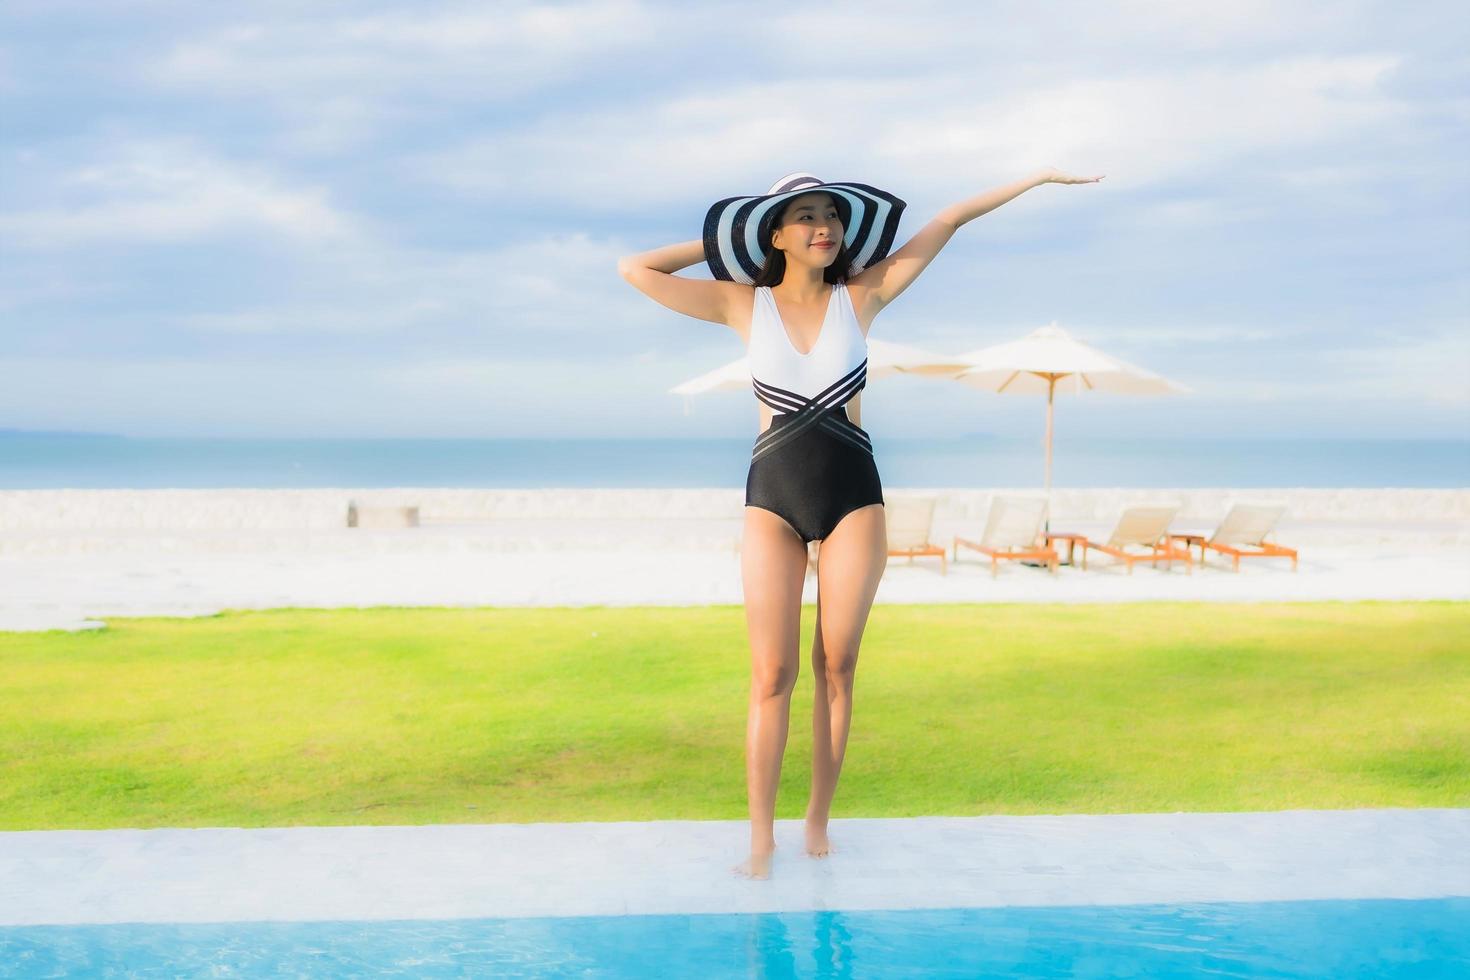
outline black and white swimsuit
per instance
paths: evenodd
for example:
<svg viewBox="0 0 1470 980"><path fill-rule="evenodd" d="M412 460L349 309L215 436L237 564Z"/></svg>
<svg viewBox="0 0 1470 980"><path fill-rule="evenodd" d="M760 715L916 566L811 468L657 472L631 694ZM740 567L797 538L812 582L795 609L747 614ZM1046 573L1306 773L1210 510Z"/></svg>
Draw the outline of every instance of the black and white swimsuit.
<svg viewBox="0 0 1470 980"><path fill-rule="evenodd" d="M755 396L774 411L770 427L756 438L747 480L745 505L772 511L784 519L804 542L825 539L845 515L860 507L885 502L868 432L851 421L844 406L866 385L868 347L845 284L834 284L822 328L812 349L803 356L792 344L769 287L756 287L748 345L749 362Z"/></svg>

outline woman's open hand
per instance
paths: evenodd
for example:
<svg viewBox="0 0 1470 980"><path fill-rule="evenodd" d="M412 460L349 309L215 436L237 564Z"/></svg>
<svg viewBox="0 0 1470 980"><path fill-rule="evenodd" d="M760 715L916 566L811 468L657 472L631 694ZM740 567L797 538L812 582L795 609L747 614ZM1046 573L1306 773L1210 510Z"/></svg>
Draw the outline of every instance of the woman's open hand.
<svg viewBox="0 0 1470 980"><path fill-rule="evenodd" d="M1035 178L1037 184L1049 183L1080 184L1100 181L1106 175L1100 175L1092 177L1080 177L1069 174L1054 167L1049 167L1039 170Z"/></svg>

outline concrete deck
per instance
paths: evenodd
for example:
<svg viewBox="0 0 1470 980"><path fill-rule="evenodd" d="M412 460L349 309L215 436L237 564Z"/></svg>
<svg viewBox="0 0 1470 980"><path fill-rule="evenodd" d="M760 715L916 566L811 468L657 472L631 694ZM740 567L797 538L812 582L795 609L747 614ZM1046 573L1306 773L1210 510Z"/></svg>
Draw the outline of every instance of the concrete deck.
<svg viewBox="0 0 1470 980"><path fill-rule="evenodd" d="M1375 898L1419 899L1470 896L1470 809L1373 810L833 820L831 834L836 852L819 861L803 854L800 821L778 821L773 877L765 882L736 878L731 871L748 842L745 821L53 831L0 832L0 925L412 919L1071 905Z"/></svg>

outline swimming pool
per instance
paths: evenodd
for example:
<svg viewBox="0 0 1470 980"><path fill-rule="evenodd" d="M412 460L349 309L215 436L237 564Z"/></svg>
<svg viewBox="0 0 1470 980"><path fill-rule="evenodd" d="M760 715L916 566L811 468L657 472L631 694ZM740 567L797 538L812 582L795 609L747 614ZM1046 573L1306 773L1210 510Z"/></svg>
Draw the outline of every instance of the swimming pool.
<svg viewBox="0 0 1470 980"><path fill-rule="evenodd" d="M834 819L834 855L818 862L801 854L801 821L777 821L777 856L770 881L735 880L728 871L749 830L744 821L723 821L0 832L0 977L129 976L926 977L1470 977L1470 809Z"/></svg>
<svg viewBox="0 0 1470 980"><path fill-rule="evenodd" d="M90 975L255 977L342 976L366 973L424 977L495 976L576 977L1200 977L1422 978L1470 976L1470 898L1435 900L1377 900L1070 907L852 911L455 920L436 921L144 924L0 928L0 977L32 977Z"/></svg>

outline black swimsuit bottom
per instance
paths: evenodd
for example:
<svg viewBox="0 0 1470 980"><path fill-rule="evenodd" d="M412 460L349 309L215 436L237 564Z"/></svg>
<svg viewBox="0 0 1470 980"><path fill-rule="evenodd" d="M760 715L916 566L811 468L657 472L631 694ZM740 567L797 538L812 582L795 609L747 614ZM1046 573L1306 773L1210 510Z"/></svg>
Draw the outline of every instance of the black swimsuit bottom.
<svg viewBox="0 0 1470 980"><path fill-rule="evenodd" d="M758 437L747 479L745 504L774 512L788 523L804 542L826 539L845 515L863 506L884 503L881 484L868 434L849 420L845 408L837 405L822 412L773 413L771 426ZM798 430L786 432L794 424Z"/></svg>

